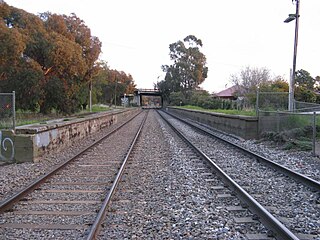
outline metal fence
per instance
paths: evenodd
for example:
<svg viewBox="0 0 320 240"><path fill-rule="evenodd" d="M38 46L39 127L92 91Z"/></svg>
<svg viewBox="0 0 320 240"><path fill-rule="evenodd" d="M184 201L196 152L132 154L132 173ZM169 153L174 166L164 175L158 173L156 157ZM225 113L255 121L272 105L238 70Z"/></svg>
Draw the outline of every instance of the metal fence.
<svg viewBox="0 0 320 240"><path fill-rule="evenodd" d="M311 103L298 101L294 101L294 111L297 112L320 112L320 104L315 103Z"/></svg>
<svg viewBox="0 0 320 240"><path fill-rule="evenodd" d="M285 139L289 141L291 145L292 144L296 144L307 149L312 148L313 155L318 155L319 157L320 151L319 144L317 140L317 130L319 130L320 124L320 117L319 113L315 112L299 112L277 111L265 111L259 110L258 113L259 124L258 127L259 135L267 137L269 133L278 140L281 141Z"/></svg>
<svg viewBox="0 0 320 240"><path fill-rule="evenodd" d="M288 110L289 98L289 93L287 92L259 92L258 90L256 100L256 108L261 110L268 111L278 111L276 110L283 111Z"/></svg>
<svg viewBox="0 0 320 240"><path fill-rule="evenodd" d="M256 102L256 108L260 110L267 111L288 111L289 109L289 92L261 92L257 91ZM314 103L304 102L293 100L293 111L296 112L320 112L320 104Z"/></svg>
<svg viewBox="0 0 320 240"><path fill-rule="evenodd" d="M10 129L14 131L16 126L15 121L16 121L15 114L15 92L11 92L13 93L0 93L0 161L8 162L9 161L10 162L14 160L14 143L10 136L8 136L9 131L5 132L1 129L11 130Z"/></svg>
<svg viewBox="0 0 320 240"><path fill-rule="evenodd" d="M13 93L0 93L0 125L2 129L10 129L15 130L16 124L15 101L15 92L11 92Z"/></svg>

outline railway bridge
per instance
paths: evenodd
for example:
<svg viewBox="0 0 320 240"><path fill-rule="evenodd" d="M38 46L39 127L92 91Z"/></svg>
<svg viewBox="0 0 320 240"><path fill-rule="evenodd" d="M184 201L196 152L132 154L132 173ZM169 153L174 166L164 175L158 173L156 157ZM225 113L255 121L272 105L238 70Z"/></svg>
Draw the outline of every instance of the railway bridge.
<svg viewBox="0 0 320 240"><path fill-rule="evenodd" d="M161 108L163 104L163 100L162 95L159 89L137 89L134 93L134 101L137 105L142 107L143 108Z"/></svg>

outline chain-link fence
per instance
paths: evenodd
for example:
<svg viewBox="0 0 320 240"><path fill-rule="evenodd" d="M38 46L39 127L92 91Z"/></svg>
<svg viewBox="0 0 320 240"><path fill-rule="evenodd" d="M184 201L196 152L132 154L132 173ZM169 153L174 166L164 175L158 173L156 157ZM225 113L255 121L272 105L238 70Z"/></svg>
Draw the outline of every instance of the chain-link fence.
<svg viewBox="0 0 320 240"><path fill-rule="evenodd" d="M11 92L13 93L0 93L0 129L11 129L15 130L15 125L16 127L15 120L16 120L15 113L15 92Z"/></svg>
<svg viewBox="0 0 320 240"><path fill-rule="evenodd" d="M288 110L289 98L289 93L287 92L259 92L258 90L257 94L256 105L257 109L267 111L278 111L276 110L283 111Z"/></svg>
<svg viewBox="0 0 320 240"><path fill-rule="evenodd" d="M298 148L302 150L312 150L313 155L319 155L320 151L317 138L317 133L320 129L320 117L319 113L315 112L296 112L274 111L263 111L259 110L258 115L258 119L259 136L266 138L270 138L275 141L285 143L287 148Z"/></svg>
<svg viewBox="0 0 320 240"><path fill-rule="evenodd" d="M297 112L320 112L320 104L315 103L311 103L298 101L294 101L294 111Z"/></svg>
<svg viewBox="0 0 320 240"><path fill-rule="evenodd" d="M10 135L10 131L4 131L1 129L14 130L15 130L15 92L11 92L13 93L0 93L0 162L11 162L14 158L14 143L12 139L8 134Z"/></svg>
<svg viewBox="0 0 320 240"><path fill-rule="evenodd" d="M11 92L13 93L0 93L0 129L11 129L15 130L16 122L15 124L16 119L15 106L15 92Z"/></svg>
<svg viewBox="0 0 320 240"><path fill-rule="evenodd" d="M263 111L288 111L289 107L289 92L259 92L258 90L256 100L256 108ZM320 111L320 104L304 102L293 100L293 111L296 112L315 112Z"/></svg>

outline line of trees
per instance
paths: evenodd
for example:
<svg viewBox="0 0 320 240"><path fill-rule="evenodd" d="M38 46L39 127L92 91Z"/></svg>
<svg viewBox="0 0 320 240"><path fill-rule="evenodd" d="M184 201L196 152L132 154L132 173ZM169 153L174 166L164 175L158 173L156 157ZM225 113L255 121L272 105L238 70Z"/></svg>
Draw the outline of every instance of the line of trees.
<svg viewBox="0 0 320 240"><path fill-rule="evenodd" d="M165 73L165 78L157 83L155 87L161 90L165 101L171 105L183 105L187 104L199 106L206 108L218 108L231 105L225 104L223 100L215 99L206 91L199 88L199 85L204 82L207 76L208 70L206 66L206 56L200 51L202 46L202 41L191 34L190 35L185 38L169 45L170 52L169 55L174 64L169 65L163 65L162 69ZM238 73L231 74L230 79L233 85L238 86L238 90L234 96L244 98L247 105L255 106L257 89L262 92L278 92L289 93L289 86L286 80L280 76L273 76L268 68L260 68L247 66ZM315 103L320 103L320 97L319 93L320 87L320 76L314 78L305 70L302 69L296 72L295 79L295 99L299 101Z"/></svg>
<svg viewBox="0 0 320 240"><path fill-rule="evenodd" d="M24 110L40 111L42 113L49 113L54 109L59 112L69 114L77 111L87 106L89 89L93 85L99 86L99 90L93 90L96 101L103 99L111 103L115 95L110 93L115 83L119 83L118 95L127 90L133 92L134 84L132 76L116 70L110 70L106 63L98 60L102 44L98 37L92 36L90 30L81 19L74 14L69 16L54 14L48 12L35 15L8 5L4 2L0 2L0 92L7 92L16 91L16 99L17 107Z"/></svg>
<svg viewBox="0 0 320 240"><path fill-rule="evenodd" d="M263 68L259 68L251 67L247 66L238 73L231 75L230 79L233 84L240 86L239 90L236 95L247 97L253 105L255 103L257 88L259 87L259 92L289 92L289 87L288 83L285 79L280 76L272 77L269 69ZM320 97L319 93L320 89L320 76L312 77L308 71L302 69L295 72L294 91L294 96L295 100L304 102L315 103L320 103Z"/></svg>
<svg viewBox="0 0 320 240"><path fill-rule="evenodd" d="M113 103L120 103L120 96L122 96L126 93L127 94L133 94L136 87L133 78L130 74L126 74L125 72L112 69L108 68L107 62L100 62L100 70L98 74L93 78L93 102L100 103L105 103L110 105Z"/></svg>
<svg viewBox="0 0 320 240"><path fill-rule="evenodd" d="M296 100L306 102L316 103L320 104L320 97L319 93L320 89L320 76L312 77L310 73L308 71L301 69L296 72L295 77L295 82L294 87L295 85L295 91L294 95Z"/></svg>

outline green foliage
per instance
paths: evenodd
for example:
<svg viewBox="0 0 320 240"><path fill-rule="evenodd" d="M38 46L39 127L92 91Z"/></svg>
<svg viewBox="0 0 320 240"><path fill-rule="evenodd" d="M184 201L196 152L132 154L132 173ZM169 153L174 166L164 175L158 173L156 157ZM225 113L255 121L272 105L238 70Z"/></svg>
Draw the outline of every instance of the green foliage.
<svg viewBox="0 0 320 240"><path fill-rule="evenodd" d="M43 73L41 69L38 69L32 66L32 63L21 63L20 67L18 72L13 72L8 79L5 89L12 89L16 90L16 99L17 105L20 109L27 110L35 111L39 109L39 102L41 98L40 92L41 90L39 84L39 79L43 78Z"/></svg>
<svg viewBox="0 0 320 240"><path fill-rule="evenodd" d="M315 90L319 84L320 79L319 77L313 78L310 74L310 73L305 70L301 69L302 70L297 71L295 77L295 99L299 101L305 102L316 103L318 98L317 93L316 95Z"/></svg>
<svg viewBox="0 0 320 240"><path fill-rule="evenodd" d="M288 85L281 77L277 76L273 78L270 73L270 70L266 68L250 67L248 66L244 68L238 73L231 75L231 82L236 86L238 86L238 90L235 95L237 96L246 97L246 102L255 107L256 101L257 91L259 88L259 92L288 92Z"/></svg>
<svg viewBox="0 0 320 240"><path fill-rule="evenodd" d="M310 73L305 70L301 69L302 70L298 70L295 75L295 85L298 86L303 87L310 90L313 89L314 89L315 83L316 83L314 78L310 75Z"/></svg>
<svg viewBox="0 0 320 240"><path fill-rule="evenodd" d="M288 103L289 93L287 92L278 92L274 91L270 92L260 92L259 90L259 95L258 108L263 111L286 111L288 108Z"/></svg>
<svg viewBox="0 0 320 240"><path fill-rule="evenodd" d="M166 101L168 97L169 99L169 95L174 92L182 92L185 99L189 98L188 92L197 88L207 77L208 69L206 66L206 58L204 54L199 50L202 46L202 41L194 36L189 34L183 41L178 41L169 45L170 53L170 59L175 63L171 65L162 65L162 71L166 72L165 79L157 83L157 88L161 90L164 94Z"/></svg>
<svg viewBox="0 0 320 240"><path fill-rule="evenodd" d="M92 112L101 112L105 111L110 110L110 108L104 105L93 105L92 108Z"/></svg>
<svg viewBox="0 0 320 240"><path fill-rule="evenodd" d="M217 109L206 109L202 107L190 105L186 105L181 107L182 108L194 110L197 110L210 112L221 113L232 115L236 115L251 116L255 116L255 111L247 111L235 110Z"/></svg>
<svg viewBox="0 0 320 240"><path fill-rule="evenodd" d="M74 13L69 16L46 13L42 13L39 17L16 8L10 6L5 3L0 3L0 16L2 20L0 23L0 58L1 62L0 71L0 91L5 92L15 91L17 98L16 100L17 108L34 110L40 108L41 113L47 113L54 109L62 113L70 114L80 109L87 96L81 92L84 85L92 81L94 76L98 73L99 67L96 63L101 51L101 43L97 37L92 36L89 28Z"/></svg>
<svg viewBox="0 0 320 240"><path fill-rule="evenodd" d="M286 128L290 129L294 129L291 131L295 131L293 130L302 126L307 126L311 124L311 119L312 115L289 115L285 122L286 126Z"/></svg>
<svg viewBox="0 0 320 240"><path fill-rule="evenodd" d="M101 43L97 37L92 36L89 28L74 13L69 16L48 13L43 13L38 17L22 10L11 7L4 3L0 5L0 15L5 21L0 22L1 32L0 59L4 64L0 66L0 91L10 92L15 89L17 98L17 108L35 110L40 108L40 112L47 114L54 110L60 113L70 114L87 107L89 99L89 90L93 83L94 87L92 93L94 102L113 102L115 96L120 104L119 96L125 93L133 93L135 86L132 76L116 70L110 70L104 62L97 62L101 49Z"/></svg>
<svg viewBox="0 0 320 240"><path fill-rule="evenodd" d="M272 132L266 132L261 135L262 139L267 140L273 141L277 143L282 145L284 149L288 150L293 149L304 151L308 151L312 150L312 140L311 138L313 130L311 126L307 126L301 127L291 129L286 131L278 132L280 133ZM318 134L320 130L320 125L316 127ZM295 119L298 120L299 122L299 119Z"/></svg>
<svg viewBox="0 0 320 240"><path fill-rule="evenodd" d="M63 117L64 116L58 113L53 108L51 113L46 115L42 114L37 111L33 111L27 110L17 109L16 114L17 119L16 120L16 126L20 126L24 125L40 123L38 124L47 124L47 121ZM103 105L98 104L100 105L93 105L92 107L92 111L93 113L97 112L101 112L110 110L111 109L107 106ZM12 126L12 120L6 121L2 119L0 121L0 129L4 129L11 128ZM82 118L86 115L90 113L88 109L87 109L71 115L70 116L78 118ZM72 119L70 118L63 118L62 122L63 121L68 121Z"/></svg>
<svg viewBox="0 0 320 240"><path fill-rule="evenodd" d="M262 92L289 92L289 86L287 82L282 79L278 77L278 78L273 81L270 81L262 83L259 86L259 91Z"/></svg>
<svg viewBox="0 0 320 240"><path fill-rule="evenodd" d="M182 92L174 92L170 94L170 105L181 106L179 105L184 105L186 102L184 95L183 96Z"/></svg>
<svg viewBox="0 0 320 240"><path fill-rule="evenodd" d="M290 150L294 149L302 151L311 151L312 149L312 142L308 141L298 140L293 140L286 143L283 148L285 150Z"/></svg>
<svg viewBox="0 0 320 240"><path fill-rule="evenodd" d="M161 91L162 95L163 101L168 104L170 101L170 96L171 92L174 92L172 88L171 90L171 85L169 81L168 80L166 81L167 80L163 80L159 82L156 83L154 87L157 88Z"/></svg>
<svg viewBox="0 0 320 240"><path fill-rule="evenodd" d="M231 110L233 109L228 110L222 109L217 109L219 110L214 110L214 112L224 113L225 114L236 115L251 116L255 116L256 114L256 112L252 110Z"/></svg>
<svg viewBox="0 0 320 240"><path fill-rule="evenodd" d="M299 86L295 88L295 100L299 101L312 103L316 103L317 99L317 96L314 90L307 89L307 88L303 86Z"/></svg>
<svg viewBox="0 0 320 240"><path fill-rule="evenodd" d="M193 105L199 106L203 105L207 100L211 100L211 98L208 92L207 91L203 91L197 90L199 91L192 91L190 95L190 101L189 99L190 104L195 104Z"/></svg>
<svg viewBox="0 0 320 240"><path fill-rule="evenodd" d="M94 86L94 90L93 94L94 98L94 103L102 103L112 105L110 104L114 103L120 104L120 96L123 96L125 94L133 94L136 86L131 75L126 73L122 71L118 71L113 69L109 69L106 63L102 62L100 68L100 70L96 76L95 75L93 86Z"/></svg>
<svg viewBox="0 0 320 240"><path fill-rule="evenodd" d="M181 92L175 92L170 94L170 105L174 105L178 106L183 105L192 105L201 107L209 109L217 106L216 102L213 100L208 92L204 90L195 90L191 91L188 91L185 95ZM185 96L188 95L188 97Z"/></svg>
<svg viewBox="0 0 320 240"><path fill-rule="evenodd" d="M242 105L238 102L227 99L225 99L213 98L207 91L203 90L192 90L194 91L189 91L184 94L181 92L175 92L170 94L169 101L170 105L176 106L185 105L199 107L202 109L222 109L229 110L227 109L233 110L237 109L238 110L242 110ZM186 98L186 95L188 95L188 98Z"/></svg>

